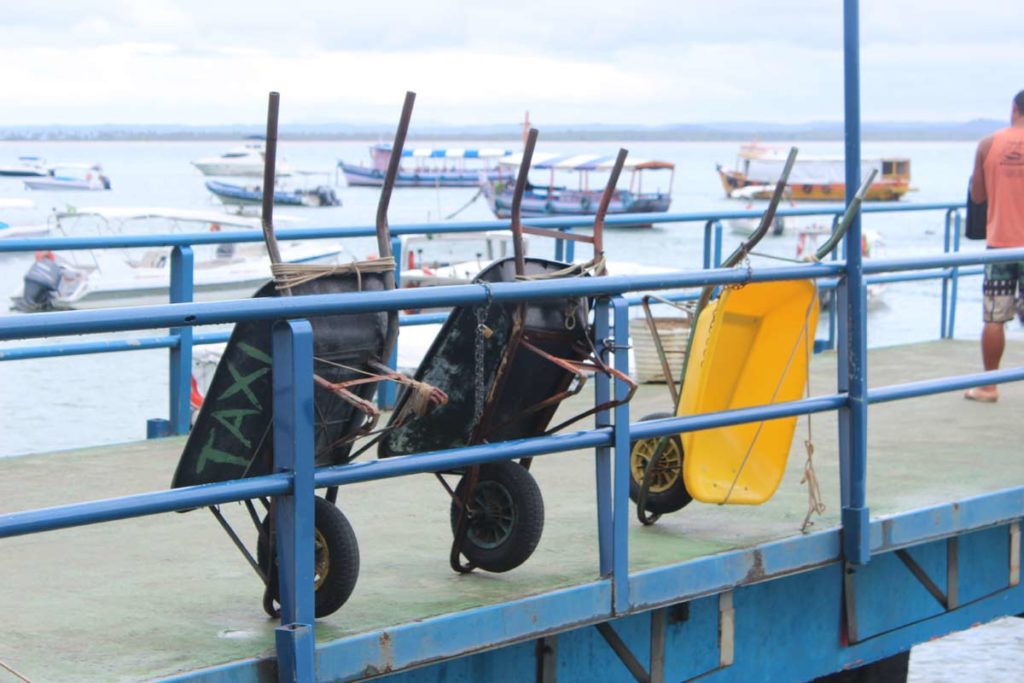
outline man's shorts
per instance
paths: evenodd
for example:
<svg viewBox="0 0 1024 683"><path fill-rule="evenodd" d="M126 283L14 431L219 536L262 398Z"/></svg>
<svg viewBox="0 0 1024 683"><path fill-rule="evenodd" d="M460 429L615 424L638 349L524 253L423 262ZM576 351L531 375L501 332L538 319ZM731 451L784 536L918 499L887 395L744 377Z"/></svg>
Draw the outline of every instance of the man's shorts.
<svg viewBox="0 0 1024 683"><path fill-rule="evenodd" d="M1024 262L1003 262L985 264L985 275L983 285L983 318L985 322L1003 323L1012 320L1015 314L1024 312L1023 298L1024 291Z"/></svg>

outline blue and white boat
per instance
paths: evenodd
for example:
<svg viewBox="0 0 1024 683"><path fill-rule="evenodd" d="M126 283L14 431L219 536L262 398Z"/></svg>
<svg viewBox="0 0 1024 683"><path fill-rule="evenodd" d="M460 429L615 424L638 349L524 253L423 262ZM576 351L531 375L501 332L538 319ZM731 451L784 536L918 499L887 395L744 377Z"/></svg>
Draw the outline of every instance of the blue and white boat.
<svg viewBox="0 0 1024 683"><path fill-rule="evenodd" d="M403 164L400 168L395 185L401 187L476 187L484 180L495 180L509 175L508 171L498 167L496 161L511 154L510 150L495 148L468 149L464 148L406 148L402 153ZM385 173L391 154L391 144L377 144L370 147L371 166L349 164L339 159L338 168L342 170L349 186L382 186Z"/></svg>
<svg viewBox="0 0 1024 683"><path fill-rule="evenodd" d="M16 164L0 166L0 177L39 177L48 175L49 172L44 159L37 156L18 156Z"/></svg>
<svg viewBox="0 0 1024 683"><path fill-rule="evenodd" d="M274 190L274 204L281 205L319 207L340 206L341 202L332 188L326 185L321 185L312 189ZM225 205L236 206L250 206L263 204L263 192L261 187L256 185L247 186L237 185L215 180L205 182L206 188Z"/></svg>
<svg viewBox="0 0 1024 683"><path fill-rule="evenodd" d="M531 217L595 215L602 195L604 181L591 182L591 173L607 173L613 166L616 157L591 154L569 155L548 153L534 155L530 171L547 170L548 183L536 183L528 180L526 191L522 199L522 215ZM628 189L617 188L612 197L607 214L666 212L671 204L671 193L675 165L670 162L629 158L622 170L631 172ZM510 218L516 170L522 160L519 153L500 159L498 168L504 170L504 176L484 183L483 191L492 210L498 218ZM576 173L578 179L576 188L556 184L556 172ZM651 180L644 189L644 174L653 171L660 172L660 182L651 189Z"/></svg>

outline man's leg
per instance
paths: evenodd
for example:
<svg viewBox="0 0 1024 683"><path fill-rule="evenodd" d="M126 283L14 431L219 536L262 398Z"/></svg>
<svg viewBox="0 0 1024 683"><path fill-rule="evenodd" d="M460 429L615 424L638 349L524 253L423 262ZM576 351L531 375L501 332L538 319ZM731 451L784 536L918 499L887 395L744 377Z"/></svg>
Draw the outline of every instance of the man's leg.
<svg viewBox="0 0 1024 683"><path fill-rule="evenodd" d="M986 322L983 327L981 342L983 364L986 371L998 369L1005 346L1005 324L1001 322ZM998 388L994 385L985 385L979 388L996 396Z"/></svg>
<svg viewBox="0 0 1024 683"><path fill-rule="evenodd" d="M1016 300L1018 271L1015 264L986 264L983 288L983 318L984 322L981 340L983 366L986 371L998 369L1005 346L1005 323L1013 318ZM969 389L965 393L965 398L985 402L995 402L998 398L998 388L994 385L986 385Z"/></svg>

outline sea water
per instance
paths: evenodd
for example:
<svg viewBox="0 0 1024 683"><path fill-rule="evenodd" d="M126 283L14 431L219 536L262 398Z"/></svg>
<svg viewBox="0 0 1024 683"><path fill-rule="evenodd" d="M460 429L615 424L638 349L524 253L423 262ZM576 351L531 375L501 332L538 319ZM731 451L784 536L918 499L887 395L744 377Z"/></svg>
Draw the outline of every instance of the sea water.
<svg viewBox="0 0 1024 683"><path fill-rule="evenodd" d="M168 415L167 351L155 350L0 363L0 457L143 439L146 419ZM232 142L0 142L0 161L23 155L39 155L53 162L101 163L112 184L111 192L30 192L17 179L0 179L0 198L30 198L37 208L5 212L0 220L14 225L45 220L50 211L69 207L116 206L220 209L204 185L204 177L188 162L224 152ZM744 203L725 198L715 170L716 164L733 167L738 142L544 142L541 136L539 151L613 154L621 145L634 157L675 162L672 212L703 212L744 208ZM947 680L998 681L1024 678L1019 655L1024 639L1024 621L1010 619L914 649L910 680L920 683ZM900 203L963 202L973 161L973 142L865 142L863 157L896 156L911 158L913 191ZM937 281L890 284L868 313L869 345L878 346L933 339L939 335L942 284ZM607 229L605 241L609 259L678 269L699 268L702 260L702 223L657 225L651 229ZM863 224L882 238L875 255L889 257L935 255L943 250L943 211L866 214ZM312 227L369 226L373 223L379 191L371 188L348 188L338 179L342 206L330 208L276 208L280 226ZM297 168L320 173L299 179L305 184L336 183L336 161L368 162L367 142L283 142L278 155ZM391 200L391 224L442 220L462 207L477 193L474 188L397 188ZM975 340L980 332L980 278L966 278L960 282L955 337ZM33 255L0 255L0 315L21 315L6 312L8 298L18 291ZM766 238L758 250L786 257L795 256L798 229L829 224L829 217L788 219L786 235ZM800 142L800 152L807 155L843 155L841 142ZM358 259L376 253L374 238L356 238L345 241L347 252ZM481 197L456 216L461 221L493 219ZM652 174L645 178L644 190L668 189L668 174ZM727 231L724 237L726 254L741 240ZM1023 336L1014 323L1009 328L1009 343L1019 343ZM0 350L44 341L0 342ZM530 253L538 254L548 247L533 241ZM963 250L980 250L980 244L964 241ZM125 333L106 337L129 338L140 333ZM451 146L470 147L475 143L460 141Z"/></svg>

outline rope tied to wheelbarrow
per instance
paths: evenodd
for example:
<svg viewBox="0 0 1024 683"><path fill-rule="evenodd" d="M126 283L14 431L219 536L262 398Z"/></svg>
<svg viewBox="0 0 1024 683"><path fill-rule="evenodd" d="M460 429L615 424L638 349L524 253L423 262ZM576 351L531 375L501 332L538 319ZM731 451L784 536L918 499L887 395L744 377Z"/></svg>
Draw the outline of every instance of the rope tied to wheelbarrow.
<svg viewBox="0 0 1024 683"><path fill-rule="evenodd" d="M543 280L579 276L591 273L600 273L604 271L606 260L604 254L599 254L590 261L582 264L572 264L562 269L555 271L551 271L530 275L517 275L515 280L526 281Z"/></svg>
<svg viewBox="0 0 1024 683"><path fill-rule="evenodd" d="M395 270L396 264L394 257L384 257L373 259L346 263L322 264L276 263L271 266L277 290L287 290L325 276L350 274L355 273L357 280L357 290L362 291L362 274L383 273Z"/></svg>

